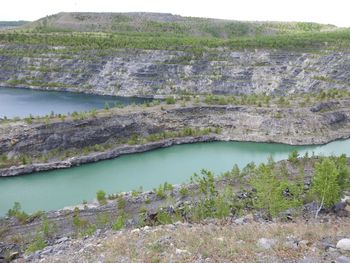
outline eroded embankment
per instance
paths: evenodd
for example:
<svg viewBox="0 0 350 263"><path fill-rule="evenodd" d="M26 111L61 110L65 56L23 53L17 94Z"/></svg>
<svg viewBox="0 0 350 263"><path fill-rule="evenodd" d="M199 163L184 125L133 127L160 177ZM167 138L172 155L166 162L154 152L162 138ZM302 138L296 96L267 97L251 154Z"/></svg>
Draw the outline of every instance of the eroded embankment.
<svg viewBox="0 0 350 263"><path fill-rule="evenodd" d="M30 124L21 121L9 123L3 122L0 127L0 155L6 155L8 159L18 156L30 156L30 162L25 164L17 163L9 164L0 170L0 176L10 176L46 170L69 167L81 164L115 157L120 155L146 151L177 144L219 140L224 140L266 142L272 142L296 145L323 144L337 139L348 138L350 134L350 100L342 100L330 104L324 103L312 108L271 108L247 106L207 106L201 105L186 107L182 107L178 105L158 106L148 108L132 107L99 112L96 116L85 116L84 119L74 120L70 118L63 119L37 120ZM190 132L180 133L170 138L159 136L150 140L151 136L166 133L175 133L190 127ZM212 129L205 133L197 133L192 131L208 128Z"/></svg>

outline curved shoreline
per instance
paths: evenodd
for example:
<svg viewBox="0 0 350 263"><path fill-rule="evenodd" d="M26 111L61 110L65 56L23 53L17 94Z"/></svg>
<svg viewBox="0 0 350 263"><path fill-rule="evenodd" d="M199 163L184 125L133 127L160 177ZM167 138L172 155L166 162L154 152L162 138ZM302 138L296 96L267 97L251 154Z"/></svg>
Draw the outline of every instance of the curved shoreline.
<svg viewBox="0 0 350 263"><path fill-rule="evenodd" d="M0 169L0 177L14 176L36 172L65 168L117 157L121 155L148 151L168 147L172 145L214 141L231 141L277 143L292 145L321 145L336 140L350 138L350 100L342 100L335 104L321 104L317 109L304 107L300 108L294 107L288 108L224 105L196 105L182 106L178 104L172 105L159 105L151 107L145 107L103 110L98 112L96 116L86 116L81 119L69 118L65 119L39 120L28 123L23 121L11 123L0 124L0 154L4 154L11 158L13 156L36 156L47 157L32 160L33 164L19 165ZM61 153L72 150L72 155L59 155L59 153L49 154L58 149ZM209 129L208 133L200 134L191 132L199 129ZM133 135L144 140L132 140ZM171 136L161 136L168 131ZM156 136L151 140L146 139L151 135ZM180 132L190 129L190 133ZM103 146L96 150L93 146ZM131 140L131 145L125 144ZM216 128L220 132L213 132Z"/></svg>
<svg viewBox="0 0 350 263"><path fill-rule="evenodd" d="M119 146L103 152L94 152L87 155L72 157L66 160L44 163L37 163L0 169L0 177L9 177L25 175L40 172L60 169L64 169L79 166L82 164L94 163L100 161L112 159L125 155L140 153L142 153L159 149L166 148L177 145L210 142L242 142L267 143L291 145L306 146L316 145L321 146L335 141L348 139L350 136L342 138L338 138L330 140L325 140L324 143L318 144L291 144L267 140L263 141L253 140L246 141L238 140L226 139L218 135L208 135L204 136L175 138L168 139L160 141L137 145L127 145Z"/></svg>
<svg viewBox="0 0 350 263"><path fill-rule="evenodd" d="M47 87L35 86L25 85L27 86L19 85L13 85L7 84L0 82L0 88L10 88L15 89L30 90L37 91L58 92L64 92L76 94L82 94L89 95L102 96L114 98L122 97L126 98L145 99L163 99L170 95L146 95L142 96L134 95L118 95L107 93L101 92L97 90L90 91L83 88L63 87Z"/></svg>

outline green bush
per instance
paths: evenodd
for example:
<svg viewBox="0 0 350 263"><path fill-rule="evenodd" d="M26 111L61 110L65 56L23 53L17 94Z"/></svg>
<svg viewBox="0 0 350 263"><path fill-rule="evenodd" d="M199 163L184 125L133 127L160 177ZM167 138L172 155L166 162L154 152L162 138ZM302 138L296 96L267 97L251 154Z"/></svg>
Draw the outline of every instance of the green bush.
<svg viewBox="0 0 350 263"><path fill-rule="evenodd" d="M288 157L288 161L294 164L297 164L298 162L299 154L297 150L295 150L291 152Z"/></svg>
<svg viewBox="0 0 350 263"><path fill-rule="evenodd" d="M317 217L320 210L324 207L329 208L335 204L340 201L341 196L343 187L339 183L343 183L343 175L341 175L340 171L333 160L329 158L325 158L315 164L314 178L313 176L311 191L314 195L319 204L319 208L317 211L315 216Z"/></svg>
<svg viewBox="0 0 350 263"><path fill-rule="evenodd" d="M117 200L117 206L119 210L125 210L126 204L126 203L125 199L121 196L119 196Z"/></svg>
<svg viewBox="0 0 350 263"><path fill-rule="evenodd" d="M121 229L125 226L125 221L126 219L124 214L121 215L120 214L112 225L112 229L116 231L120 230Z"/></svg>
<svg viewBox="0 0 350 263"><path fill-rule="evenodd" d="M290 208L293 208L301 206L301 197L302 187L295 183L289 182L287 178L283 176L281 177L277 177L273 168L265 164L261 164L256 170L255 176L252 176L249 181L251 185L255 190L255 195L253 199L253 206L258 209L264 209L268 217L271 218L277 215L277 214Z"/></svg>
<svg viewBox="0 0 350 263"><path fill-rule="evenodd" d="M166 104L175 104L176 103L176 99L173 97L167 97L165 101L166 101Z"/></svg>
<svg viewBox="0 0 350 263"><path fill-rule="evenodd" d="M30 218L28 214L21 210L21 206L19 202L15 202L13 208L9 209L7 213L8 216L11 217L15 217L19 222L23 224L27 222L29 219Z"/></svg>
<svg viewBox="0 0 350 263"><path fill-rule="evenodd" d="M96 224L99 228L103 228L104 227L109 223L110 219L110 215L107 213L99 213L98 215L97 213L96 220Z"/></svg>
<svg viewBox="0 0 350 263"><path fill-rule="evenodd" d="M189 191L186 186L181 186L181 189L180 187L179 191L181 197L186 197L189 193Z"/></svg>
<svg viewBox="0 0 350 263"><path fill-rule="evenodd" d="M57 231L57 225L55 223L51 222L45 217L42 221L41 226L41 232L42 232L44 237L46 238L50 238L54 237L54 236Z"/></svg>
<svg viewBox="0 0 350 263"><path fill-rule="evenodd" d="M41 250L47 246L46 242L42 236L41 235L37 235L33 241L28 246L26 250L26 254L30 254L35 252L39 250Z"/></svg>
<svg viewBox="0 0 350 263"><path fill-rule="evenodd" d="M101 204L107 204L106 193L102 190L98 190L100 191L97 191L96 195L97 201Z"/></svg>

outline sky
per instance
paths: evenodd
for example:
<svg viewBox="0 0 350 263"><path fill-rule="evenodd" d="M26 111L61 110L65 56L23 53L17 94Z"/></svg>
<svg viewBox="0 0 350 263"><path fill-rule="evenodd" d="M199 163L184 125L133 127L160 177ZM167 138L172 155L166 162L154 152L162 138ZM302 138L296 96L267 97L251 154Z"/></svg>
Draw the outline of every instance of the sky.
<svg viewBox="0 0 350 263"><path fill-rule="evenodd" d="M0 21L19 20L28 20L32 21L42 17L60 12L156 12L169 13L186 16L218 18L238 20L265 21L294 21L315 22L329 24L333 24L342 27L350 27L350 0L213 0L209 1L205 0L13 0L5 1L1 4L0 15Z"/></svg>

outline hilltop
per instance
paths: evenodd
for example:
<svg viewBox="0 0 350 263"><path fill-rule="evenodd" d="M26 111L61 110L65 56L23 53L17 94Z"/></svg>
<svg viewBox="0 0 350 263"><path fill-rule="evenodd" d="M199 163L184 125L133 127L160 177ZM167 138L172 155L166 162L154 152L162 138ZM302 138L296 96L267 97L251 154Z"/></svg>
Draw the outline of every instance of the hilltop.
<svg viewBox="0 0 350 263"><path fill-rule="evenodd" d="M278 35L292 33L320 32L338 29L334 26L314 23L296 22L258 22L227 20L208 18L185 17L164 13L144 13L140 12L124 13L66 13L62 12L57 14L45 17L38 20L25 26L25 28L41 32L69 31L88 32L131 33L156 34L163 34L202 37L211 37L228 39L236 37L249 36Z"/></svg>

